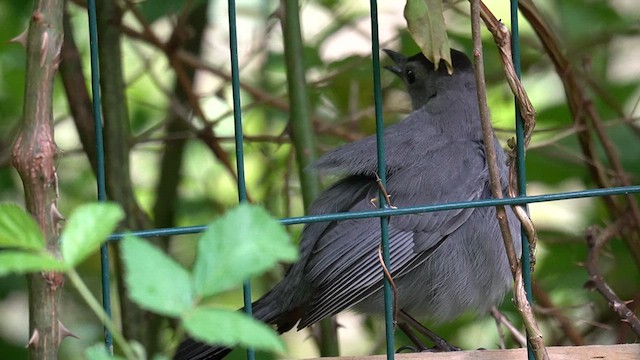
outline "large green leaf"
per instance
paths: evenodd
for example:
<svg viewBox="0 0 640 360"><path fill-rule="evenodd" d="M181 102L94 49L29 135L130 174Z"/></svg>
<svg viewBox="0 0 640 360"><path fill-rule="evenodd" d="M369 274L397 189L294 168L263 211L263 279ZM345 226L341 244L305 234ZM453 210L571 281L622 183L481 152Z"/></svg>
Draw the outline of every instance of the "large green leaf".
<svg viewBox="0 0 640 360"><path fill-rule="evenodd" d="M193 303L193 292L191 284L191 278L188 272L176 262L156 247L141 239L133 236L126 236L121 245L122 255L126 268L125 279L130 298L143 308L168 316L178 316L191 307Z"/></svg>
<svg viewBox="0 0 640 360"><path fill-rule="evenodd" d="M17 205L9 203L2 203L0 206L0 247L7 247L27 249L44 249L44 239L42 234L38 225L32 217Z"/></svg>
<svg viewBox="0 0 640 360"><path fill-rule="evenodd" d="M11 273L18 274L22 274L31 272L50 271L63 271L65 268L65 264L52 256L45 253L32 253L20 251L7 250L0 252L0 277Z"/></svg>
<svg viewBox="0 0 640 360"><path fill-rule="evenodd" d="M297 250L289 241L288 236L282 225L270 216L263 208L247 204L241 204L212 223L203 235L198 244L198 252L194 269L194 283L197 294L201 296L209 296L237 285L249 277L260 273L272 267L279 261L294 261L297 257Z"/></svg>
<svg viewBox="0 0 640 360"><path fill-rule="evenodd" d="M284 344L273 329L241 312L217 309L198 307L184 316L183 321L184 327L191 337L207 343L222 345L229 347L241 346L275 352L284 352L285 348Z"/></svg>
<svg viewBox="0 0 640 360"><path fill-rule="evenodd" d="M407 0L404 10L404 16L407 22L408 30L416 43L420 48L423 54L438 67L441 59L445 60L450 74L452 71L450 52L450 47L447 35L443 12L442 0Z"/></svg>
<svg viewBox="0 0 640 360"><path fill-rule="evenodd" d="M124 216L123 210L116 203L94 203L81 206L72 213L61 235L61 251L65 262L71 266L75 266L99 248L100 244L114 231L118 223Z"/></svg>

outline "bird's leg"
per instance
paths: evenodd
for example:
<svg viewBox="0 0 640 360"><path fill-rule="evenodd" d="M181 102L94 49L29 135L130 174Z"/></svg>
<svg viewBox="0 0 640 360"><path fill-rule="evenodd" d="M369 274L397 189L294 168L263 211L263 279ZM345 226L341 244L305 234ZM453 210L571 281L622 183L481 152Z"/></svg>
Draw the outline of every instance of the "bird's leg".
<svg viewBox="0 0 640 360"><path fill-rule="evenodd" d="M406 312L400 309L399 316L402 320L402 322L406 322L406 324L425 336L429 338L435 345L435 349L446 352L453 351L458 351L461 349L452 345L424 326L419 322L413 318Z"/></svg>

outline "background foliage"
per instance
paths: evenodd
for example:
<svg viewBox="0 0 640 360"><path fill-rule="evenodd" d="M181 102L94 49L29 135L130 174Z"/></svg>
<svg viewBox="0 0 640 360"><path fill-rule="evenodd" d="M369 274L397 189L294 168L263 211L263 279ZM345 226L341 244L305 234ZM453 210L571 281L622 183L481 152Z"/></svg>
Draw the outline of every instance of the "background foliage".
<svg viewBox="0 0 640 360"><path fill-rule="evenodd" d="M233 163L233 136L226 1L146 1L123 4L122 45L130 139L124 139L130 153L132 182L135 198L143 212L158 226L207 224L237 201L235 179L224 165L224 157L212 151L216 144ZM545 0L536 2L545 20L549 23L597 110L631 183L637 183L640 172L640 125L637 106L640 99L639 28L640 6L636 1L574 0ZM276 218L304 214L293 153L287 132L288 104L281 29L278 18L276 1L238 1L240 60L248 193L253 201L265 205ZM368 12L368 1L319 0L302 2L301 16L311 111L320 152L367 135L374 131ZM607 307L602 297L583 288L587 275L582 265L587 255L583 232L588 225L606 226L611 220L601 199L583 199L531 205L532 217L541 232L536 272L537 298L547 295L549 303L539 301L539 311L547 344L570 344L569 335L558 326L559 314L570 319L586 343L617 343L636 339ZM596 186L588 171L576 137L583 130L573 124L560 79L530 26L522 19L523 80L538 114L536 131L527 160L530 194L582 189ZM24 202L19 178L10 165L10 149L22 111L25 54L21 45L7 42L26 28L31 8L30 2L0 2L0 102L0 201ZM59 147L60 210L64 214L95 198L95 179L70 114L67 94L58 81L54 104L56 115L56 141ZM27 335L27 298L24 278L16 276L1 279L0 290L0 352L10 358L24 358ZM622 240L613 239L599 263L609 283L624 300L640 300L640 265L634 261ZM485 57L490 109L501 139L512 137L513 98L504 81L495 45L486 33ZM63 341L61 358L78 358L84 349L100 339L103 329L74 292L67 287L62 308L63 322L81 339ZM380 322L347 313L339 318L343 354L379 353L383 342ZM454 323L436 326L437 332L463 348L494 347L499 339L492 319L466 316ZM406 54L419 51L406 32L400 3L380 2L381 41L384 46ZM445 14L452 46L470 54L471 44L467 1L447 5ZM397 79L383 72L385 121L391 123L400 119L410 106ZM82 73L88 78L88 41L86 10L80 1L67 4L71 28L83 62ZM184 51L194 55L186 64L198 66L191 89L182 88L175 61L185 42L201 34L203 46ZM192 266L196 243L191 235L173 238L166 249L183 265ZM307 334L288 334L291 357L314 356L314 346ZM99 258L92 257L78 268L95 293L99 292ZM279 276L278 271L255 280L254 294L264 293ZM239 292L227 292L216 300L225 307L236 308L242 303ZM510 15L503 1L486 1L496 16L506 22ZM206 22L183 21L185 3L206 16ZM502 306L513 322L519 322L509 300ZM301 227L289 227L295 240ZM598 154L604 158L604 149L597 147ZM167 155L181 154L177 160Z"/></svg>

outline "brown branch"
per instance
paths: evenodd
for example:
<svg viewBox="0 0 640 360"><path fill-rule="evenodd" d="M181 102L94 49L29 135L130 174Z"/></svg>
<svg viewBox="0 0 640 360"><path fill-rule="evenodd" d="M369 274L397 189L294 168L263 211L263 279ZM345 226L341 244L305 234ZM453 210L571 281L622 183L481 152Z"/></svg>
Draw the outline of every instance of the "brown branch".
<svg viewBox="0 0 640 360"><path fill-rule="evenodd" d="M486 86L484 76L484 70L482 54L482 43L480 31L480 0L471 0L471 13L472 33L474 48L474 65L477 89L477 95L482 124L483 138L489 170L492 197L497 198L503 198L502 189L496 158L496 151L494 147L494 134L491 125L486 97ZM527 299L522 276L522 269L517 260L504 206L496 206L496 212L504 242L505 249L507 254L515 282L514 287L514 295L518 309L521 313L531 347L537 359L550 359L543 342L541 333L530 305Z"/></svg>
<svg viewBox="0 0 640 360"><path fill-rule="evenodd" d="M630 326L636 336L640 336L640 321L626 303L620 299L609 285L604 281L604 277L601 273L598 266L598 258L601 248L614 236L620 232L620 228L624 225L624 221L619 221L603 230L593 227L587 230L585 236L588 248L588 255L585 265L589 275L589 280L585 283L584 287L591 290L596 290L607 300L609 305L615 312L619 316L620 320Z"/></svg>
<svg viewBox="0 0 640 360"><path fill-rule="evenodd" d="M183 63L193 68L206 71L228 82L231 82L231 75L212 64L202 59L196 55L184 49L176 49L174 54ZM284 96L274 95L241 81L240 84L242 90L251 95L257 101L287 113L291 110L290 109L288 102L284 100ZM343 128L328 124L321 118L317 116L312 116L314 128L318 133L328 133L337 137L350 141L358 140L361 137L355 136L353 132ZM147 36L146 32L141 33L122 24L121 28L124 33L132 38L140 40L155 46L159 49L163 51L164 47L161 41L154 36Z"/></svg>
<svg viewBox="0 0 640 360"><path fill-rule="evenodd" d="M178 186L182 178L183 156L187 142L193 136L176 136L176 134L191 134L185 122L188 122L173 105L174 101L171 102L167 111L167 120L162 122L166 130L167 135L163 140L163 149L160 162L160 175L154 192L158 195L153 206L154 222L155 227L165 228L175 226L175 214L178 197ZM207 2L196 5L196 9L189 12L188 25L184 23L186 19L179 20L170 41L174 41L176 47L185 47L196 53L200 52L203 34L207 23ZM178 83L174 84L172 101L175 96L175 102L180 103L186 100L186 93ZM175 34L187 33L186 27L190 27L193 31L192 36L179 37ZM192 69L186 71L191 83L196 71Z"/></svg>
<svg viewBox="0 0 640 360"><path fill-rule="evenodd" d="M534 3L530 0L521 0L518 6L524 17L528 20L554 65L559 76L562 81L574 124L586 130L578 133L577 137L584 155L590 161L584 162L597 186L604 188L611 186L607 173L602 165L592 137L593 128L603 145L608 161L614 168L618 181L622 184L628 184L628 179L622 169L617 155L608 140L602 140L607 137L602 129L599 115L584 89L580 84L576 71L561 49L558 41L551 28L540 15ZM632 195L627 195L626 199L634 219L628 226L629 236L623 238L633 257L636 264L640 266L640 233L638 229L640 225L640 211ZM612 196L604 196L603 200L613 220L620 218L628 210L621 204L616 202Z"/></svg>
<svg viewBox="0 0 640 360"><path fill-rule="evenodd" d="M65 11L63 22L64 30L64 41L61 53L61 58L60 73L72 117L77 130L81 144L95 174L97 173L97 160L94 121L92 110L92 103L86 85L87 83L82 70L82 61L74 38L68 13Z"/></svg>
<svg viewBox="0 0 640 360"><path fill-rule="evenodd" d="M98 51L100 59L100 81L102 100L102 110L104 117L104 134L106 186L108 198L119 203L127 214L123 226L129 229L142 229L149 228L151 222L136 200L131 179L130 162L130 125L125 88L122 59L121 34L118 24L122 21L122 10L117 2L109 0L97 0L96 4L98 39ZM113 251L114 261L117 274L117 285L122 315L123 333L127 339L138 341L148 350L153 353L156 349L159 328L151 325L149 320L157 316L142 309L127 296L123 273L124 266L119 251ZM118 242L115 246L120 247Z"/></svg>
<svg viewBox="0 0 640 360"><path fill-rule="evenodd" d="M496 18L490 10L481 2L480 14L487 28L492 34L499 50L500 56L505 73L505 77L513 93L516 98L523 121L524 133L524 149L528 148L533 132L535 125L535 111L521 82L517 75L512 59L511 44L511 36L506 26ZM537 234L535 228L524 207L517 204L517 206L511 206L514 212L521 222L527 233L529 241L531 262L532 271L535 264L535 248L537 241ZM510 156L509 177L509 196L513 197L517 196L517 170L515 165L516 153L516 148L514 147L511 152Z"/></svg>
<svg viewBox="0 0 640 360"><path fill-rule="evenodd" d="M548 294L541 288L537 282L532 282L532 287L533 295L537 301L537 304L541 307L545 309L545 313L557 321L566 337L575 345L585 345L586 341L578 329L574 326L573 321L556 308Z"/></svg>
<svg viewBox="0 0 640 360"><path fill-rule="evenodd" d="M503 198L502 187L496 159L496 153L493 130L491 126L489 111L486 96L486 84L484 76L484 68L482 54L482 46L480 34L479 19L479 1L471 1L472 21L472 32L474 39L474 66L476 81L477 95L477 99L480 111L483 136L483 141L486 153L487 164L489 169L490 183L492 196L497 199ZM515 275L518 266L518 262L504 206L498 205L496 208L496 213L503 239L512 274Z"/></svg>
<svg viewBox="0 0 640 360"><path fill-rule="evenodd" d="M535 124L535 110L529 98L525 89L517 75L515 69L512 59L511 44L511 36L507 27L495 17L487 7L481 1L481 16L487 28L492 34L497 45L505 73L505 77L514 95L515 95L524 124L525 148L529 145Z"/></svg>
<svg viewBox="0 0 640 360"><path fill-rule="evenodd" d="M380 264L384 274L385 278L387 278L392 289L393 298L392 309L393 326L395 327L397 323L398 313L398 290L392 275L389 270L384 261L382 247L381 243L378 248L378 260Z"/></svg>
<svg viewBox="0 0 640 360"><path fill-rule="evenodd" d="M63 41L63 27L62 23L64 2L60 0L35 1L30 20L26 46L26 64L24 100L22 125L16 137L12 153L12 162L20 176L24 186L26 207L38 223L46 241L47 250L55 256L60 256L59 236L62 217L57 209L58 191L58 181L55 162L57 147L54 141L53 116L53 102L54 80L60 61L60 53ZM68 335L59 320L59 302L64 282L63 273L45 272L28 275L29 297L29 325L30 339L28 345L30 359L56 359L59 346L64 337Z"/></svg>
<svg viewBox="0 0 640 360"><path fill-rule="evenodd" d="M149 42L165 53L171 66L174 70L178 83L181 87L189 104L196 114L203 122L208 123L207 118L200 104L199 98L193 91L193 85L187 70L184 68L182 59L178 56L183 50L178 47L178 42L183 36L180 26L175 27L169 42L164 43L156 36L151 27L135 4L130 2L126 2L127 7L138 21L143 28L143 32L139 38ZM217 159L221 162L223 166L234 180L237 180L237 174L228 154L216 139L215 131L212 126L205 126L204 129L195 132L196 136L207 145ZM128 31L125 26L120 25L120 30L130 36L136 31Z"/></svg>

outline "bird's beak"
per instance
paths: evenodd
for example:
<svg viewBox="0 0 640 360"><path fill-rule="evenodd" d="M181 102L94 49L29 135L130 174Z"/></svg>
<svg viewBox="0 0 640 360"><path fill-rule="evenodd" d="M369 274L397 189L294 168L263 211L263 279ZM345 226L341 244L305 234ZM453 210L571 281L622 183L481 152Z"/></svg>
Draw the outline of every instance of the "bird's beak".
<svg viewBox="0 0 640 360"><path fill-rule="evenodd" d="M396 75L401 77L402 71L402 66L406 63L407 59L405 56L394 51L387 49L383 49L384 52L392 59L395 64L396 65L390 66L384 66L384 68L390 71Z"/></svg>

